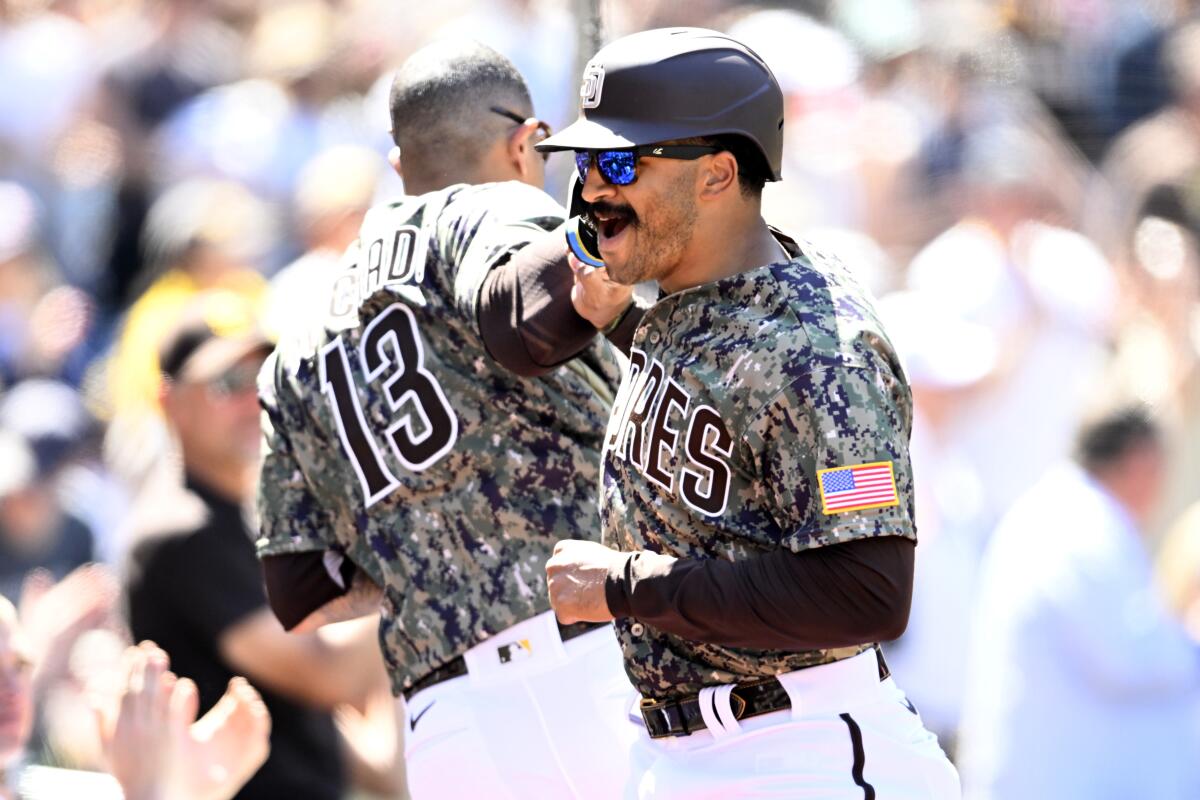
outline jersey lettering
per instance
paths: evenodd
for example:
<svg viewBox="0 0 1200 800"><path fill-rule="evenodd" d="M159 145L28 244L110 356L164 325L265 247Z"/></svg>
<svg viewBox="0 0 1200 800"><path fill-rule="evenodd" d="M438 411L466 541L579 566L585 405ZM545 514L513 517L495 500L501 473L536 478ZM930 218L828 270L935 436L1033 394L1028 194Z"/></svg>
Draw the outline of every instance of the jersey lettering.
<svg viewBox="0 0 1200 800"><path fill-rule="evenodd" d="M350 460L362 487L366 507L370 507L396 488L399 482L385 464L374 439L369 433L364 415L350 376L350 368L343 341L340 335L324 346L320 354L320 373L321 389L330 404L343 448Z"/></svg>
<svg viewBox="0 0 1200 800"><path fill-rule="evenodd" d="M630 359L627 369L627 374L618 391L618 395L614 404L614 413L619 413L619 419L613 424L605 446L620 458L624 459L624 438L620 435L625 431L625 427L633 406L627 401L637 390L638 378L645 367L646 359L645 353L635 348L631 348ZM622 443L622 447L617 447L618 440Z"/></svg>
<svg viewBox="0 0 1200 800"><path fill-rule="evenodd" d="M670 468L670 462L675 450L679 433L678 429L671 426L668 419L674 408L686 419L690 399L683 387L673 379L668 379L655 414L649 442L649 450L644 471L645 476L668 492L672 492L674 488L674 470ZM664 450L668 466L663 467Z"/></svg>
<svg viewBox="0 0 1200 800"><path fill-rule="evenodd" d="M458 420L435 377L424 366L424 352L413 312L402 304L394 303L367 325L360 343L360 357L369 381L378 380L391 368L382 386L392 411L400 416L386 429L389 441L398 460L410 471L419 472L431 466L452 448L457 438Z"/></svg>
<svg viewBox="0 0 1200 800"><path fill-rule="evenodd" d="M654 359L646 371L642 387L638 397L638 401L626 424L626 430L621 441L628 444L628 460L640 468L644 468L645 461L644 432L646 421L650 418L661 387L664 371L661 363Z"/></svg>
<svg viewBox="0 0 1200 800"><path fill-rule="evenodd" d="M732 454L732 439L720 417L714 409L706 405L698 407L692 415L687 432L685 447L689 463L683 467L680 490L681 497L693 509L710 516L717 516L725 512L732 476L727 460ZM710 430L715 433L711 446L708 441ZM692 464L699 466L705 472L692 468ZM703 482L707 482L707 487L702 488Z"/></svg>
<svg viewBox="0 0 1200 800"><path fill-rule="evenodd" d="M396 230L390 243L383 238L374 239L368 248L365 264L366 270L362 298L369 297L384 286L410 283L419 284L424 280L425 255L427 248L422 245L422 231L414 226L405 225ZM386 274L384 268L385 260L387 264Z"/></svg>
<svg viewBox="0 0 1200 800"><path fill-rule="evenodd" d="M361 368L368 381L380 381L391 412L398 415L385 431L393 454L407 470L418 472L430 467L452 449L458 435L458 420L435 377L424 366L423 346L412 311L396 302L376 316L364 331L358 352ZM320 363L321 388L330 403L343 447L360 481L368 508L389 494L400 484L385 462L375 439L370 433L358 396L351 380L350 367L343 340L340 335L322 348Z"/></svg>
<svg viewBox="0 0 1200 800"><path fill-rule="evenodd" d="M635 348L631 350L628 372L614 407L615 416L606 445L609 456L627 462L649 481L669 493L677 493L687 505L697 512L710 516L724 514L732 482L732 471L727 460L732 456L733 440L721 418L712 407L705 405L692 409L691 397L680 383L667 375L663 364ZM687 431L681 459L676 457L684 420ZM671 421L679 418L678 426Z"/></svg>

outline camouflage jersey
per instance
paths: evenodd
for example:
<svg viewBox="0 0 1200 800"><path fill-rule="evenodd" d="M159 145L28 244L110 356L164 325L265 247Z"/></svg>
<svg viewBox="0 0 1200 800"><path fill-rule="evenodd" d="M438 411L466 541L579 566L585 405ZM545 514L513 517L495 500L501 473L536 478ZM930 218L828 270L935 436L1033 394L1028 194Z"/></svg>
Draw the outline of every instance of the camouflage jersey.
<svg viewBox="0 0 1200 800"><path fill-rule="evenodd" d="M518 183L454 187L371 210L343 263L328 317L291 331L265 365L258 384L264 411L265 460L259 485L260 556L325 550L348 558L383 588L381 643L396 692L494 634L549 608L544 565L559 538L599 538L597 492L602 435L620 374L603 341L542 379L522 379L498 366L486 352L476 324L477 297L486 273L514 250L562 222L562 210L546 194Z"/></svg>
<svg viewBox="0 0 1200 800"><path fill-rule="evenodd" d="M898 535L915 540L908 442L911 424L911 394L895 354L867 295L838 261L786 240L792 261L772 264L661 298L641 320L605 439L601 509L605 544L627 551L646 550L682 558L718 558L737 561L780 548L799 551L871 536ZM839 649L793 652L727 647L682 639L629 617L615 623L630 678L643 696L659 700L692 694L706 686L740 682L846 658L863 651L869 644ZM850 470L861 465L859 492L847 486Z"/></svg>

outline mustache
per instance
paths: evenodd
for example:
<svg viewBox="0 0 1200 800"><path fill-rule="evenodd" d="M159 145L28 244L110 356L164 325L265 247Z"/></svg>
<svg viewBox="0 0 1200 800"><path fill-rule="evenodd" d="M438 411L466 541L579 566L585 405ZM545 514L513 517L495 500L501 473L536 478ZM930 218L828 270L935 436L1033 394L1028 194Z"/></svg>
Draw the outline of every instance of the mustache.
<svg viewBox="0 0 1200 800"><path fill-rule="evenodd" d="M624 204L616 204L605 201L598 201L590 205L586 213L587 220L595 227L600 224L595 215L598 213L613 218L623 220L631 224L637 224L638 216L631 206Z"/></svg>

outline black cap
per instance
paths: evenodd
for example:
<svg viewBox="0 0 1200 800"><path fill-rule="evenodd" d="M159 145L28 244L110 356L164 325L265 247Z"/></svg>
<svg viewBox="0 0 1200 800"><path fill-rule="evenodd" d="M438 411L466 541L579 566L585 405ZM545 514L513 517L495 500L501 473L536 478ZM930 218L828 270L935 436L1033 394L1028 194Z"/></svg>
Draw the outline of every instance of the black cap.
<svg viewBox="0 0 1200 800"><path fill-rule="evenodd" d="M244 298L227 290L210 290L200 294L187 305L176 325L164 339L159 349L159 363L161 372L172 380L205 381L215 378L245 356L259 350L269 351L273 346L257 325L253 310Z"/></svg>
<svg viewBox="0 0 1200 800"><path fill-rule="evenodd" d="M601 49L586 65L581 88L581 117L574 124L534 146L541 151L615 149L699 136L738 135L746 137L758 147L770 169L771 180L780 180L783 137L783 96L776 79L763 60L747 46L718 31L695 28L667 28L636 33L617 40Z"/></svg>

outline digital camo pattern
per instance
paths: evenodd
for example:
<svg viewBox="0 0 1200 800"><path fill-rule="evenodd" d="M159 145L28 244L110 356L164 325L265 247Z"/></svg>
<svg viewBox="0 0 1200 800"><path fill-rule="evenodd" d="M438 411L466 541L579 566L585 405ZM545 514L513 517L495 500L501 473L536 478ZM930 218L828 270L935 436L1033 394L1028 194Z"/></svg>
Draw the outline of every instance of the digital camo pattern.
<svg viewBox="0 0 1200 800"><path fill-rule="evenodd" d="M605 543L623 550L648 550L684 558L744 559L782 546L797 551L870 536L901 535L915 540L912 477L908 449L912 412L910 389L867 295L840 262L805 245L803 254L787 239L793 259L667 296L649 310L639 327L606 437L601 505ZM783 652L724 647L685 640L625 617L616 624L631 679L644 696L658 699L693 694L705 686L743 681L846 658L863 651L870 644L834 650ZM823 514L816 472L821 469L882 461L893 461L900 503L891 507Z"/></svg>
<svg viewBox="0 0 1200 800"><path fill-rule="evenodd" d="M347 555L385 589L381 636L396 692L503 628L549 609L544 566L557 539L600 537L596 497L602 436L619 374L602 338L589 352L542 379L521 379L499 368L486 353L475 326L475 299L486 271L505 254L562 222L562 210L544 194L517 183L458 187L372 210L347 258L328 318L295 329L278 347L260 375L266 450L260 489L260 555L332 549Z"/></svg>

